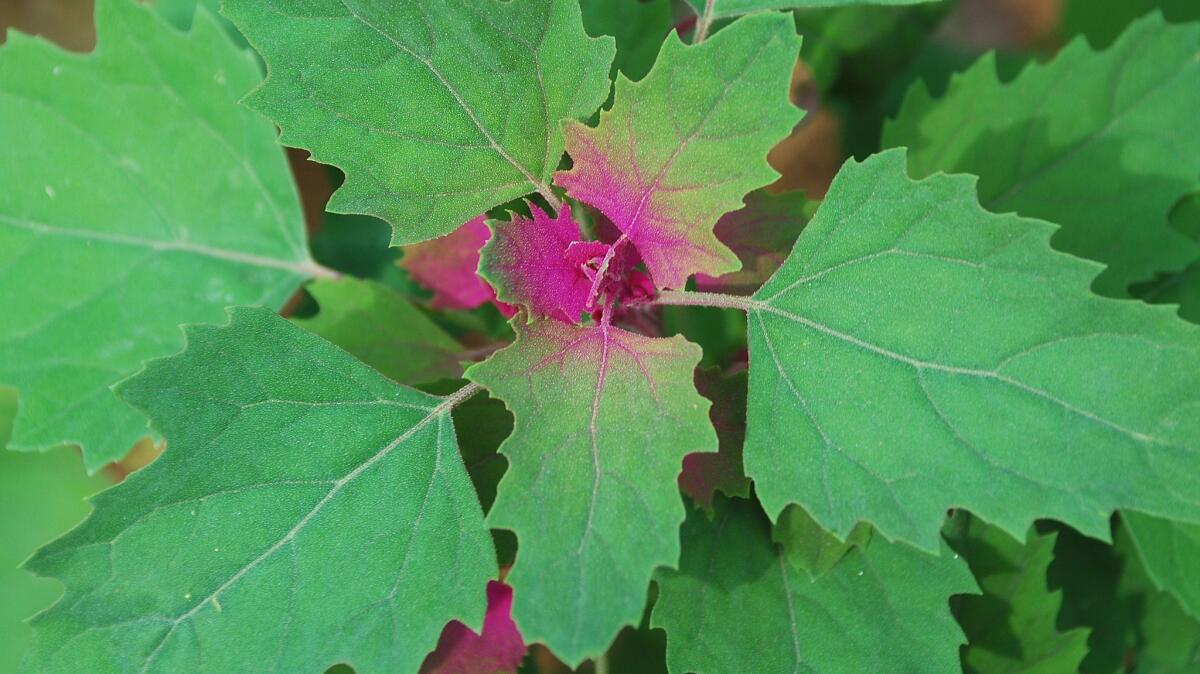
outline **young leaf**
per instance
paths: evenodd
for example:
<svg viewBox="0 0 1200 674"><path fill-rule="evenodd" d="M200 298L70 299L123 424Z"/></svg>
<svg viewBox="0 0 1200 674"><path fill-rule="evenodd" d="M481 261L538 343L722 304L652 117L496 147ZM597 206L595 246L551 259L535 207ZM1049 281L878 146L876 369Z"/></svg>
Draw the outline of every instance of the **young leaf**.
<svg viewBox="0 0 1200 674"><path fill-rule="evenodd" d="M1133 511L1122 511L1122 520L1136 546L1147 575L1157 588L1171 593L1178 599L1183 610L1195 618L1200 618L1200 578L1196 575L1200 562L1200 525L1185 523L1149 516Z"/></svg>
<svg viewBox="0 0 1200 674"><path fill-rule="evenodd" d="M952 81L946 94L935 101L921 86L913 90L896 120L884 130L885 146L911 146L913 174L921 177L940 171L978 174L981 204L995 212L1014 212L1063 225L1053 239L1054 248L1106 264L1108 268L1096 279L1096 291L1109 296L1127 297L1130 283L1152 279L1156 272L1177 270L1200 257L1200 245L1169 226L1168 215L1179 198L1196 189L1200 172L1200 129L1195 112L1200 106L1200 24L1170 25L1156 13L1133 24L1113 47L1097 54L1080 37L1046 65L1030 65L1012 83L1000 83L994 56L989 56Z"/></svg>
<svg viewBox="0 0 1200 674"><path fill-rule="evenodd" d="M190 34L181 34L132 0L101 0L95 9L99 46L92 55L73 54L13 31L0 53L0 173L7 177L0 202L0 383L20 388L20 408L11 447L29 450L78 443L90 472L119 457L145 432L145 420L118 400L108 388L148 358L164 355L179 347L178 323L217 320L229 304L262 304L278 308L304 278L320 274L305 249L302 213L272 125L236 102L260 77L253 57L232 46L212 16L201 9Z"/></svg>
<svg viewBox="0 0 1200 674"><path fill-rule="evenodd" d="M314 317L293 319L296 324L339 346L394 381L405 384L417 384L460 377L463 371L459 361L462 347L428 317L397 293L375 282L346 278L335 281L323 279L307 287L321 308Z"/></svg>
<svg viewBox="0 0 1200 674"><path fill-rule="evenodd" d="M719 441L718 453L706 452L690 454L684 457L682 470L679 475L678 482L681 490L699 504L711 509L714 494L719 491L729 496L749 497L749 480L745 476L742 464L742 454L746 423L747 377L745 371L725 376L716 367L697 370L695 381L698 392L713 402L709 415Z"/></svg>
<svg viewBox="0 0 1200 674"><path fill-rule="evenodd" d="M477 274L480 258L480 251L492 235L486 223L486 216L479 216L466 222L451 233L429 241L407 246L399 264L420 284L434 293L430 306L436 309L473 309L495 298L495 291Z"/></svg>
<svg viewBox="0 0 1200 674"><path fill-rule="evenodd" d="M568 256L568 247L582 238L579 226L572 218L570 206L564 206L553 219L535 205L530 205L532 219L513 213L511 221L492 222L493 236L480 253L479 274L498 289L498 298L507 303L527 307L533 316L548 316L567 323L577 323L589 300L592 283L578 262Z"/></svg>
<svg viewBox="0 0 1200 674"><path fill-rule="evenodd" d="M492 580L487 587L488 608L481 633L476 634L459 621L450 622L443 631L436 650L427 657L420 670L420 674L506 674L515 673L522 663L526 650L520 634L510 616L512 601L512 588Z"/></svg>
<svg viewBox="0 0 1200 674"><path fill-rule="evenodd" d="M612 38L589 38L584 32L576 0L425 0L409 3L372 3L359 0L227 0L225 11L267 61L270 76L248 102L280 123L285 144L307 148L316 160L337 165L348 177L329 203L330 211L376 215L394 225L393 244L410 243L445 235L478 214L535 190L556 201L547 184L564 150L560 119L586 119L609 96L608 70L615 51Z"/></svg>
<svg viewBox="0 0 1200 674"><path fill-rule="evenodd" d="M676 35L667 38L653 70L639 83L618 77L613 108L602 113L596 129L573 122L565 124L567 149L575 165L554 179L574 197L601 210L639 251L658 287L682 288L689 275L700 272L716 276L739 269L737 259L714 235L712 229L720 216L739 207L744 193L770 182L778 175L766 162L766 152L790 131L803 114L788 101L787 92L800 41L788 15L764 14L739 21L705 44L685 47Z"/></svg>
<svg viewBox="0 0 1200 674"><path fill-rule="evenodd" d="M123 398L146 412L169 446L153 464L93 499L94 512L82 525L39 551L27 565L34 572L62 580L67 587L63 600L36 618L32 669L44 672L176 672L202 665L210 671L302 671L350 661L364 672L415 671L447 621L454 618L478 629L485 611L484 587L497 571L492 542L458 452L450 411L472 388L443 399L395 385L333 346L265 310L234 308L227 326L189 326L186 351L154 362L117 388Z"/></svg>
<svg viewBox="0 0 1200 674"><path fill-rule="evenodd" d="M653 626L667 630L667 663L672 674L736 674L749 671L765 674L793 674L797 672L949 672L958 670L958 647L964 636L949 613L950 595L976 591L966 565L944 548L940 556L928 555L909 546L877 538L864 550L856 548L825 574L814 580L790 566L771 543L767 522L754 501L718 499L714 520L694 509L681 529L683 548L678 571L663 570L656 578L660 591L651 619Z"/></svg>
<svg viewBox="0 0 1200 674"><path fill-rule="evenodd" d="M700 358L700 349L681 338L653 339L608 326L577 326L543 319L527 325L517 320L517 342L467 370L467 376L503 400L515 416L515 430L500 449L511 461L488 519L489 526L513 530L519 541L519 557L506 581L515 589L514 619L528 642L541 641L572 666L603 652L623 625L635 624L643 612L647 585L655 567L675 564L679 555L678 528L685 511L675 483L685 453L717 450L717 439L707 415L709 404L693 387L693 371Z"/></svg>
<svg viewBox="0 0 1200 674"><path fill-rule="evenodd" d="M1098 297L1088 290L1097 266L1051 250L1047 241L1056 229L1046 222L984 212L975 197L973 177L938 175L916 183L906 175L904 151L890 151L844 167L783 268L749 300L750 383L745 465L768 512L776 516L789 502L799 503L824 527L844 536L857 521L868 521L884 533L935 551L946 509L961 506L1018 537L1038 518L1056 518L1090 535L1106 537L1108 514L1121 506L1200 523L1200 418L1191 412L1200 404L1200 329L1179 320L1170 309Z"/></svg>
<svg viewBox="0 0 1200 674"><path fill-rule="evenodd" d="M750 294L765 282L781 264L815 210L816 203L807 200L798 192L774 194L761 189L746 195L744 207L719 218L714 230L717 238L734 252L742 263L742 270L715 278L700 273L696 278L698 290L739 294Z"/></svg>
<svg viewBox="0 0 1200 674"><path fill-rule="evenodd" d="M1056 624L1062 602L1061 591L1050 591L1047 585L1047 571L1054 557L1056 534L1041 535L1030 529L1023 545L999 529L961 512L948 525L947 539L951 547L965 558L983 591L981 596L965 596L960 599L957 612L959 622L965 629L969 644L963 655L964 669L970 674L999 674L1076 672L1087 651L1088 630L1079 628L1060 631Z"/></svg>

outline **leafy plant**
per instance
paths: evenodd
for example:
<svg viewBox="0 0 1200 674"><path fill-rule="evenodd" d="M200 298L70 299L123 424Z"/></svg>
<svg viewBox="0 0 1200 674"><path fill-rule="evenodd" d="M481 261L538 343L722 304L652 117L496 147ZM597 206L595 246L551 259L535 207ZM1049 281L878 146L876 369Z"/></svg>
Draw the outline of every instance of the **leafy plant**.
<svg viewBox="0 0 1200 674"><path fill-rule="evenodd" d="M76 445L90 474L119 459L145 434L166 446L159 458L91 499L92 514L26 561L28 571L63 582L64 596L37 615L23 669L39 672L322 671L336 665L366 672L664 671L681 672L1196 672L1200 666L1200 332L1194 323L1200 264L1194 203L1200 182L1200 26L1148 14L1100 51L1078 37L1053 57L1006 75L991 54L938 85L965 57L912 56L916 82L892 118L849 144L887 147L846 161L825 190L780 191L768 152L804 131L800 30L820 48L819 97L836 101L840 63L906 25L906 49L927 49L933 13L913 0L626 0L225 0L222 20L201 1L97 0L95 52L77 55L14 31L0 52L0 165L10 180L0 196L0 375L14 451ZM322 230L310 239L283 144L339 169ZM849 96L884 107L896 83ZM848 112L855 129L879 111Z"/></svg>

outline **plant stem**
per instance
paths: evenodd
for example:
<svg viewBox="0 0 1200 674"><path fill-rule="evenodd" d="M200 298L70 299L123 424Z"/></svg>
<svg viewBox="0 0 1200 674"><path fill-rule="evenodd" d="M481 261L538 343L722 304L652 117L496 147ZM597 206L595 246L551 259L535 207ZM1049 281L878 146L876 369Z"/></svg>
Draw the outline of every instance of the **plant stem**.
<svg viewBox="0 0 1200 674"><path fill-rule="evenodd" d="M341 272L322 265L313 261L308 264L305 269L314 278L336 279L340 279L344 276Z"/></svg>
<svg viewBox="0 0 1200 674"><path fill-rule="evenodd" d="M667 290L660 292L656 299L656 303L665 305L700 306L738 309L744 311L749 311L763 308L764 304L751 298L718 293L675 291Z"/></svg>
<svg viewBox="0 0 1200 674"><path fill-rule="evenodd" d="M609 670L607 656L606 652L595 659L594 664L594 670L595 674L608 674Z"/></svg>
<svg viewBox="0 0 1200 674"><path fill-rule="evenodd" d="M555 212L556 214L563 208L563 202L555 195L550 187L544 183L539 182L536 186L537 191L547 202Z"/></svg>
<svg viewBox="0 0 1200 674"><path fill-rule="evenodd" d="M712 20L712 16L715 0L706 0L705 7L701 15L699 16L697 21L692 44L699 44L706 39Z"/></svg>
<svg viewBox="0 0 1200 674"><path fill-rule="evenodd" d="M443 399L443 402L438 405L438 409L453 409L473 396L483 390L482 386L474 382L468 382L467 384L453 393Z"/></svg>

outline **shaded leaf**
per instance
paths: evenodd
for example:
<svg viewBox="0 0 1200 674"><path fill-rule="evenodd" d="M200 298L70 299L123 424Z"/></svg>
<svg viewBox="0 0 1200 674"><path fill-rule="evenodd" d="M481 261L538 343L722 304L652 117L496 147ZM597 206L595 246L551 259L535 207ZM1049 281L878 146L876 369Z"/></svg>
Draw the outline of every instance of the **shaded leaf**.
<svg viewBox="0 0 1200 674"><path fill-rule="evenodd" d="M121 395L149 415L169 446L158 460L92 500L95 511L82 525L39 551L27 565L34 572L62 580L68 588L62 600L36 618L31 668L43 672L176 672L202 665L212 671L298 671L350 661L363 672L414 671L451 618L478 628L485 610L484 586L497 572L493 546L456 447L450 409L466 392L442 399L394 384L331 345L265 310L234 308L228 325L188 327L188 347L182 354L154 361L118 388Z"/></svg>
<svg viewBox="0 0 1200 674"><path fill-rule="evenodd" d="M430 306L436 309L473 309L495 298L495 292L477 273L481 249L491 237L491 232L486 224L486 216L479 216L470 220L445 236L405 247L403 257L399 263L400 267L409 272L414 280L434 293Z"/></svg>
<svg viewBox="0 0 1200 674"><path fill-rule="evenodd" d="M675 482L685 453L717 450L717 438L707 417L709 404L693 387L693 371L700 358L700 349L682 338L654 339L607 326L574 326L551 320L539 320L527 325L517 322L517 342L467 370L467 376L504 401L515 416L515 432L500 448L510 463L487 521L490 526L514 531L519 541L519 555L507 581L515 590L514 619L528 642L543 642L571 666L603 652L623 625L636 625L644 605L647 585L655 567L674 564L678 558L678 527L685 513Z"/></svg>
<svg viewBox="0 0 1200 674"><path fill-rule="evenodd" d="M744 207L720 217L715 228L716 237L734 252L742 264L742 269L715 278L699 273L695 279L698 290L741 294L749 294L763 284L779 267L816 209L817 203L805 199L800 192L773 194L763 189L747 194Z"/></svg>
<svg viewBox="0 0 1200 674"><path fill-rule="evenodd" d="M824 8L860 5L889 6L897 6L918 4L940 1L938 0L687 0L698 15L707 16L710 20L725 19L767 10Z"/></svg>
<svg viewBox="0 0 1200 674"><path fill-rule="evenodd" d="M393 224L393 244L411 243L448 234L468 219L535 190L544 191L564 149L559 120L588 118L609 93L608 69L615 51L612 38L587 38L577 2L560 0L423 0L418 3L373 3L360 0L227 0L224 10L266 60L270 76L247 102L282 126L284 143L309 150L316 160L337 165L348 177L329 203L332 212L372 214Z"/></svg>
<svg viewBox="0 0 1200 674"><path fill-rule="evenodd" d="M747 378L745 371L725 376L716 368L698 369L694 379L699 393L713 402L708 415L718 436L718 452L693 453L684 457L682 470L678 480L681 490L699 504L711 509L714 494L719 491L729 496L749 496L749 482L742 467L742 453L745 434L746 412Z"/></svg>
<svg viewBox="0 0 1200 674"><path fill-rule="evenodd" d="M1122 506L1200 523L1200 388L1200 329L1180 321L1170 309L1097 297L1088 290L1097 266L1051 250L1048 241L1055 229L1045 222L985 212L976 200L973 177L938 175L916 183L906 175L904 151L890 151L844 167L783 268L746 303L750 314L750 386L745 465L768 512L775 516L789 503L797 503L839 537L864 520L883 533L935 550L946 510L962 506L1013 535L1022 535L1036 518L1056 518L1093 536L1106 536L1108 514Z"/></svg>
<svg viewBox="0 0 1200 674"><path fill-rule="evenodd" d="M618 71L631 80L638 81L648 73L658 54L663 41L674 26L674 22L670 0L580 0L583 22L590 35L610 35L615 38L616 54L610 75L615 78Z"/></svg>
<svg viewBox="0 0 1200 674"><path fill-rule="evenodd" d="M1149 516L1133 511L1123 511L1122 521L1136 547L1147 576L1157 589L1168 591L1176 597L1184 611L1194 618L1200 618L1200 578L1197 574L1200 569L1200 525L1178 522L1167 519Z"/></svg>
<svg viewBox="0 0 1200 674"><path fill-rule="evenodd" d="M145 420L115 397L108 388L148 359L179 348L178 323L217 320L229 304L261 304L278 308L304 279L318 273L306 250L300 206L272 125L237 103L260 76L253 58L232 45L212 16L201 9L189 34L178 33L152 12L128 0L100 0L95 11L100 44L92 55L73 54L13 31L0 51L0 172L7 177L0 199L0 381L20 389L21 399L11 447L31 450L78 443L90 472L119 457L145 433Z"/></svg>
<svg viewBox="0 0 1200 674"><path fill-rule="evenodd" d="M871 527L860 522L843 541L825 530L803 509L793 505L782 511L772 531L772 539L779 544L782 556L797 569L810 576L819 576L830 569L854 548L866 548L871 538Z"/></svg>
<svg viewBox="0 0 1200 674"><path fill-rule="evenodd" d="M768 13L740 21L704 44L686 47L676 35L667 38L654 68L639 83L618 77L613 108L602 113L596 129L574 122L565 124L567 149L574 163L570 170L556 174L555 179L570 195L597 208L614 223L641 255L658 287L682 288L690 274L701 272L715 276L738 269L735 255L715 238L712 229L720 216L739 207L746 192L770 182L778 175L765 161L767 151L790 131L803 114L786 97L800 41L788 16Z"/></svg>
<svg viewBox="0 0 1200 674"><path fill-rule="evenodd" d="M481 633L476 634L460 622L454 621L446 626L439 640L437 649L427 657L420 670L420 674L504 674L516 672L524 657L526 649L520 634L510 616L512 601L512 588L497 581L490 581L487 588L488 607Z"/></svg>

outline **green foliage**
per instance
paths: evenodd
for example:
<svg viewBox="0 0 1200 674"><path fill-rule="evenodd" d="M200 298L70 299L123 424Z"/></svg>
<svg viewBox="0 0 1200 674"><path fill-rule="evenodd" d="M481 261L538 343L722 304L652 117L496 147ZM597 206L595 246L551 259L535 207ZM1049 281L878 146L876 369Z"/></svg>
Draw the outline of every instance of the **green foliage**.
<svg viewBox="0 0 1200 674"><path fill-rule="evenodd" d="M1196 574L1200 559L1200 525L1180 522L1148 516L1134 511L1125 511L1123 515L1123 521L1131 539L1135 544L1148 577L1157 588L1170 592L1178 599L1184 611L1193 617L1200 618L1200 579Z"/></svg>
<svg viewBox="0 0 1200 674"><path fill-rule="evenodd" d="M939 1L937 0L686 0L699 15L706 15L714 19L723 19L766 10L800 8L805 9L814 8L865 5L888 6L911 5Z"/></svg>
<svg viewBox="0 0 1200 674"><path fill-rule="evenodd" d="M948 613L947 602L951 594L976 591L965 564L945 548L935 556L878 537L864 549L856 548L825 574L813 579L792 567L771 543L767 522L753 501L718 499L716 517L710 521L701 511L692 510L681 532L683 547L678 571L664 571L656 578L660 591L651 624L668 631L667 660L671 673L736 674L748 669L765 674L796 672L947 672L956 669L962 633Z"/></svg>
<svg viewBox="0 0 1200 674"><path fill-rule="evenodd" d="M122 456L144 432L145 420L113 396L108 386L135 370L142 361L179 349L178 323L220 320L225 305L260 304L278 308L303 279L318 273L306 250L299 204L271 124L235 103L260 79L252 57L233 46L210 14L201 9L189 34L176 33L149 11L122 0L100 0L97 9L98 51L89 57L74 54L14 32L0 52L0 172L20 180L0 192L0 294L20 302L5 301L0 329L0 383L17 387L22 397L10 447L33 450L64 444L81 445L90 472Z"/></svg>
<svg viewBox="0 0 1200 674"><path fill-rule="evenodd" d="M266 60L269 77L247 102L282 126L284 143L309 150L315 159L340 167L348 176L327 207L334 212L370 214L388 221L394 226L393 243L411 243L447 234L474 216L534 190L544 191L564 149L559 120L588 118L609 94L607 75L615 51L612 38L588 38L582 27L577 3L552 0L436 0L405 4L334 0L302 1L227 0L224 10Z"/></svg>
<svg viewBox="0 0 1200 674"><path fill-rule="evenodd" d="M636 624L644 606L646 586L656 566L673 564L679 555L678 527L685 513L674 483L684 454L717 450L717 437L707 417L709 403L696 392L690 375L700 359L700 349L681 338L653 339L608 326L574 327L548 318L525 326L519 318L515 343L467 371L467 376L502 399L515 416L514 433L500 448L511 464L488 519L489 525L515 531L520 548L517 562L506 581L515 589L513 616L525 639L547 643L561 659L573 665L603 652L622 625Z"/></svg>
<svg viewBox="0 0 1200 674"><path fill-rule="evenodd" d="M1191 411L1200 403L1200 331L1178 320L1169 309L1100 298L1087 291L1097 266L1051 251L1048 241L1055 228L1046 222L988 213L976 201L974 178L938 175L916 183L906 175L904 151L891 151L845 166L783 267L750 301L750 392L745 464L768 514L776 515L792 501L837 535L845 535L858 520L934 552L945 510L961 506L1018 537L1038 518L1053 517L1092 535L1105 537L1109 512L1124 507L1200 522L1200 427Z"/></svg>
<svg viewBox="0 0 1200 674"><path fill-rule="evenodd" d="M197 666L223 671L251 671L267 667L289 671L350 661L367 671L414 670L451 617L479 629L485 606L484 585L496 572L492 544L456 445L450 414L456 396L443 399L400 387L367 368L342 351L265 310L234 309L228 326L188 328L188 349L176 356L151 362L143 372L119 386L120 395L147 414L170 447L157 462L92 500L96 511L82 525L39 551L27 565L34 572L60 579L68 586L63 600L36 619L32 667L44 672L175 672Z"/></svg>

